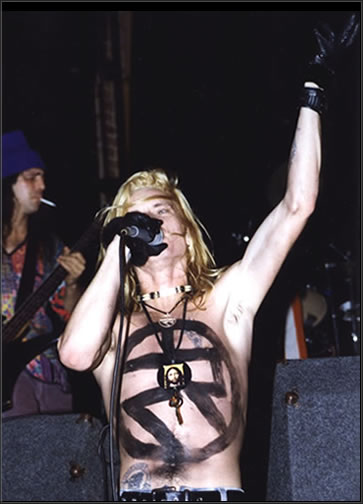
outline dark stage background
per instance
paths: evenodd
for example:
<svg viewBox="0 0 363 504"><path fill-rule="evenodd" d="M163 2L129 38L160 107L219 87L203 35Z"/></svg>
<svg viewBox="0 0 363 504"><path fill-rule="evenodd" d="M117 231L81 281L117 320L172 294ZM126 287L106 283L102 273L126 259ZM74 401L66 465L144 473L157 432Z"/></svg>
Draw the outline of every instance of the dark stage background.
<svg viewBox="0 0 363 504"><path fill-rule="evenodd" d="M347 13L322 9L318 11L238 11L242 4L234 4L237 10L151 11L132 11L131 128L131 163L128 169L122 167L115 189L132 172L155 163L178 174L184 191L211 234L218 264L230 263L240 257L246 247L242 237L251 234L282 194L283 178L297 115L297 92L303 82L304 66L312 52L312 30L318 21L325 20L337 25ZM43 156L48 168L46 197L57 202L57 210L52 210L55 227L67 243L72 244L89 224L100 206L93 92L97 58L101 42L99 27L104 12L48 10L50 3L41 11L10 11L10 2L2 13L3 69L2 92L3 132L18 128L23 130L31 143ZM336 92L329 102L329 112L323 123L324 153L319 200L316 211L288 258L257 316L250 381L249 422L242 461L246 487L263 501L267 464L273 371L277 361L282 358L283 327L288 305L294 295L309 283L327 296L324 263L334 262L334 293L340 302L347 301L345 256L352 260L355 297L360 295L360 46L359 42L340 71ZM343 353L352 354L348 329L341 332ZM349 3L333 4L348 9Z"/></svg>

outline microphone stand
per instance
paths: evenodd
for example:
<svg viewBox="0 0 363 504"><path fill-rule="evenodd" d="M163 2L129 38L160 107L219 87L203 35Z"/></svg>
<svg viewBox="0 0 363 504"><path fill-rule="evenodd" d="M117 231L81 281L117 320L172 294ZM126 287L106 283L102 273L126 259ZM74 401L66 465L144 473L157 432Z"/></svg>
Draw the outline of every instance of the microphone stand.
<svg viewBox="0 0 363 504"><path fill-rule="evenodd" d="M330 310L330 313L332 324L334 340L336 353L336 356L340 356L340 349L339 332L337 324L337 316L334 297L333 292L331 279L330 270L336 267L336 263L324 263L324 267L326 272L327 286L328 302Z"/></svg>
<svg viewBox="0 0 363 504"><path fill-rule="evenodd" d="M353 272L353 266L351 261L349 261L346 266L347 276L347 281L349 289L351 305L351 313L350 317L351 327L351 334L353 350L355 355L358 355L360 346L359 343L359 334L356 314L357 304L355 301L354 292L352 272Z"/></svg>
<svg viewBox="0 0 363 504"><path fill-rule="evenodd" d="M351 311L350 315L351 331L351 335L353 350L355 355L358 355L360 346L359 343L359 335L356 312L357 306L355 295L355 291L353 283L353 272L354 266L353 262L350 257L350 252L344 253L332 244L329 244L330 248L332 248L337 254L343 258L345 265L345 271L347 275L346 282L348 286L350 301L350 305Z"/></svg>

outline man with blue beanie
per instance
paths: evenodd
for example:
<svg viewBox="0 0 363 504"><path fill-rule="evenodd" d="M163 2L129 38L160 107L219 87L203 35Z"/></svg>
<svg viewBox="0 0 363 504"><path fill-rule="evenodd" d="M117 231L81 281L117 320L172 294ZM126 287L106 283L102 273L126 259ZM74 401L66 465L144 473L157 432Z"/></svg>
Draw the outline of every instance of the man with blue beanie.
<svg viewBox="0 0 363 504"><path fill-rule="evenodd" d="M16 416L41 413L63 413L72 411L72 395L66 368L60 363L55 344L57 336L56 327L63 327L82 292L79 281L87 263L80 252L71 252L54 234L49 232L39 218L42 197L46 187L45 182L46 167L40 155L30 147L22 131L16 130L2 135L2 178L3 192L2 243L2 306L3 330L3 417ZM27 320L24 304L56 267L60 265L68 272L64 281L54 287L51 297ZM24 318L25 329L19 332L13 330L9 321L15 321L14 313L18 319Z"/></svg>

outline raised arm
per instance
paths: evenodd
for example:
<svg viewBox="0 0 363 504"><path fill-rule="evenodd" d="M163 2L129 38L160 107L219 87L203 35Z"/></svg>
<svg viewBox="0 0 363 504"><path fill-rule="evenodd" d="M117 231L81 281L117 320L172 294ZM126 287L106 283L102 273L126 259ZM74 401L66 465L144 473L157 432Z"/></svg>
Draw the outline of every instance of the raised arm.
<svg viewBox="0 0 363 504"><path fill-rule="evenodd" d="M106 249L106 254L97 273L76 306L62 336L59 341L58 348L61 361L68 367L81 371L96 367L102 360L111 344L112 332L114 322L118 323L119 319L115 319L118 297L120 290L119 250L121 230L129 226L139 226L143 231L146 239L126 238L125 256L131 264L138 266L145 264L149 256L158 255L168 246L164 243L151 244L153 236L159 233L162 221L151 218L139 212L129 212L125 216L112 219L102 230L102 241Z"/></svg>
<svg viewBox="0 0 363 504"><path fill-rule="evenodd" d="M318 191L319 175L321 163L321 138L320 117L318 113L306 107L302 107L299 112L297 124L289 160L287 188L283 199L272 211L262 223L251 240L242 259L232 266L221 280L220 288L228 290L227 297L231 303L230 309L234 309L240 306L255 314L276 276L289 251L304 227L315 206Z"/></svg>
<svg viewBox="0 0 363 504"><path fill-rule="evenodd" d="M76 306L62 336L57 344L61 361L66 366L79 371L90 369L102 356L110 346L110 330L114 315L120 286L119 263L119 245L120 237L116 235L108 247L103 261L98 271Z"/></svg>
<svg viewBox="0 0 363 504"><path fill-rule="evenodd" d="M320 115L323 115L325 108L324 100L328 91L329 84L335 73L337 58L342 56L345 49L351 45L359 27L356 15L352 15L339 35L324 26L325 32L315 30L318 51L311 61L306 74L315 81L306 82L301 95L301 107L299 111L295 133L291 149L288 166L288 175L286 192L282 200L272 211L262 223L250 242L242 259L233 265L221 279L217 289L224 291L228 311L236 316L246 310L250 311L252 316L256 313L267 292L271 286L289 251L304 227L308 219L314 210L318 191L319 175L321 163L321 132Z"/></svg>

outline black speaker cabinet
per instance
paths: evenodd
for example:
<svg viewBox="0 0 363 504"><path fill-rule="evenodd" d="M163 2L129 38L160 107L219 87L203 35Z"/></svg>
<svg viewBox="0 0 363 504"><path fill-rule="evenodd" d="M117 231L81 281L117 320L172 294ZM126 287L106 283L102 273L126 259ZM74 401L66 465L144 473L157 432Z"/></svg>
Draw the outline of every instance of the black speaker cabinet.
<svg viewBox="0 0 363 504"><path fill-rule="evenodd" d="M291 360L277 365L275 377L266 501L327 501L331 502L342 501L361 502L360 487L360 356Z"/></svg>
<svg viewBox="0 0 363 504"><path fill-rule="evenodd" d="M83 501L105 501L106 491L106 485L103 462L98 453L98 445L102 428L101 421L89 415L70 414L66 415L36 415L4 419L2 423L2 501L43 501L47 502L58 501L68 501L72 502Z"/></svg>

